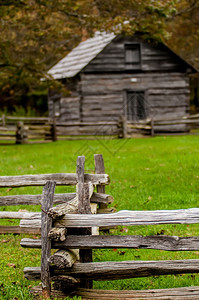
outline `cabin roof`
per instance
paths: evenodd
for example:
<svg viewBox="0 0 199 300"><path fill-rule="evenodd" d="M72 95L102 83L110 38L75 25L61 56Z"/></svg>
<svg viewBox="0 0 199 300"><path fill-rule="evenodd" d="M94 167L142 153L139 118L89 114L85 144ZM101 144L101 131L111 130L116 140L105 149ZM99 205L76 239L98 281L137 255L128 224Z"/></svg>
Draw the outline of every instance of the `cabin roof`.
<svg viewBox="0 0 199 300"><path fill-rule="evenodd" d="M76 75L93 59L116 37L113 33L98 33L92 38L90 38L85 41L82 42L68 54L61 60L51 68L48 72L54 79L58 79L74 77Z"/></svg>
<svg viewBox="0 0 199 300"><path fill-rule="evenodd" d="M113 33L96 32L94 37L88 39L82 42L70 52L62 59L49 70L48 73L50 75L55 79L70 78L75 76L91 62L106 46L111 43L115 37L117 36ZM169 48L166 45L162 44L168 52L169 52L186 66L192 69L192 72L197 72L197 70L192 66L180 57L174 52Z"/></svg>

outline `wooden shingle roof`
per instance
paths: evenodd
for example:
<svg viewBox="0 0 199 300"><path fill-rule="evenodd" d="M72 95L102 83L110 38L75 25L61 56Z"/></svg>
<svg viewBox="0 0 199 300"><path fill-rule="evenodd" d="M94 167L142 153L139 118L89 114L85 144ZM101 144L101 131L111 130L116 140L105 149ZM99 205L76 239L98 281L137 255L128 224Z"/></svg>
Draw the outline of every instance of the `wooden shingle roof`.
<svg viewBox="0 0 199 300"><path fill-rule="evenodd" d="M93 59L116 37L113 33L96 33L94 37L82 42L67 55L50 69L48 72L54 79L58 79L74 77L76 75Z"/></svg>

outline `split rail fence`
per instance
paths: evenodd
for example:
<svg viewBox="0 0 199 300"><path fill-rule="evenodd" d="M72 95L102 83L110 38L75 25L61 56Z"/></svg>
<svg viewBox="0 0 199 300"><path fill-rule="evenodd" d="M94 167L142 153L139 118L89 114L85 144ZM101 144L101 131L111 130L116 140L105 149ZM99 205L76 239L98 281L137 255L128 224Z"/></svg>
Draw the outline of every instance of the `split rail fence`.
<svg viewBox="0 0 199 300"><path fill-rule="evenodd" d="M124 118L120 121L98 122L76 122L72 123L66 122L61 122L51 118L33 117L15 117L2 115L0 118L0 144L10 143L8 144L17 143L15 144L35 143L46 143L59 140L82 139L92 139L121 138L129 138L138 135L146 135L150 136L161 135L199 134L199 114L170 119L163 119L159 120L155 119L151 119L136 121L129 121Z"/></svg>
<svg viewBox="0 0 199 300"><path fill-rule="evenodd" d="M134 121L128 121L124 119L122 129L123 127L123 137L128 138L126 137L130 137L135 134L147 135L151 136L160 135L185 135L183 134L199 135L199 114L194 114L196 115L191 115L167 119L156 119L150 118L146 120Z"/></svg>
<svg viewBox="0 0 199 300"><path fill-rule="evenodd" d="M36 216L29 216L27 219L21 220L21 226L27 228L37 228L41 226L41 239L21 239L21 246L29 248L41 248L41 267L26 267L24 270L25 277L30 280L41 280L42 285L33 288L32 293L36 295L41 293L47 300L50 296L63 298L68 295L72 296L76 295L81 296L85 299L182 299L199 299L199 287L187 287L168 289L138 291L133 290L123 291L98 290L92 289L93 284L93 280L101 281L153 276L174 274L199 273L199 260L195 259L159 261L125 261L93 262L92 257L92 249L117 248L150 249L173 251L199 251L199 237L151 236L91 235L91 227L129 226L144 225L173 224L190 224L199 223L199 208L175 210L140 211L120 211L116 213L108 214L91 214L90 199L91 193L89 187L96 183L87 181L84 172L84 157L78 157L77 164L77 194L78 208L77 213L68 213L68 205L53 207L53 198L56 181L51 181L47 182L44 188L42 196L42 211L41 219ZM74 256L74 249L79 249L79 256ZM58 249L58 251L51 255L51 249ZM54 282L53 286L50 285Z"/></svg>
<svg viewBox="0 0 199 300"><path fill-rule="evenodd" d="M16 176L0 176L0 188L14 188L38 186L44 186L47 181L55 181L57 186L76 186L77 182L77 178L76 173L56 173L54 174L26 175ZM113 197L105 193L105 187L109 182L109 176L105 174L104 163L102 155L98 154L94 155L95 167L95 174L84 174L85 183L90 182L97 187L97 191L92 193L90 200L92 204L92 209L98 213L105 212L111 212L114 208L107 208L107 204L112 203L113 201ZM35 195L27 195L29 194L22 195L18 195L0 196L0 208L19 205L40 205L42 201L42 197L41 194ZM40 218L41 214L40 212L27 212L22 210L18 211L8 211L0 211L0 219L9 219L7 220L17 219L22 220L32 216L34 218ZM63 205L67 202L67 206L77 210L77 201L76 192L70 193L55 194L54 196L53 203ZM35 234L40 234L40 227L32 227L26 228L18 226L2 225L0 227L0 234L13 233L18 234L22 233Z"/></svg>
<svg viewBox="0 0 199 300"><path fill-rule="evenodd" d="M80 139L92 139L97 137L99 139L104 139L110 137L115 138L122 137L122 122L111 121L109 122L77 122L73 123L65 122L59 122L54 119L50 118L38 117L15 117L2 115L0 118L0 143L3 144L9 143L10 144L17 143L15 144L38 143L45 143L59 140Z"/></svg>

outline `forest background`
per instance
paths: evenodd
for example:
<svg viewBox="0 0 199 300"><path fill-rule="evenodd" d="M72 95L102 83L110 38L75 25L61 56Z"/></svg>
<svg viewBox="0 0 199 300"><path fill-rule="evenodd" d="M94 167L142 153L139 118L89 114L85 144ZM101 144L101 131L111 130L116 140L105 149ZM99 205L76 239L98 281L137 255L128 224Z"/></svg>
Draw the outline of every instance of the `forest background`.
<svg viewBox="0 0 199 300"><path fill-rule="evenodd" d="M117 34L123 34L132 35L137 31L145 32L145 39L154 39L158 42L162 41L174 51L199 70L199 0L111 0L107 1L99 0L0 0L0 111L8 114L12 113L42 115L47 112L47 93L49 87L59 89L68 94L60 82L52 80L47 74L47 70L69 52L81 41L91 36L97 31L115 32ZM192 81L192 89L191 100L197 104L199 96L198 92L199 80L196 76Z"/></svg>

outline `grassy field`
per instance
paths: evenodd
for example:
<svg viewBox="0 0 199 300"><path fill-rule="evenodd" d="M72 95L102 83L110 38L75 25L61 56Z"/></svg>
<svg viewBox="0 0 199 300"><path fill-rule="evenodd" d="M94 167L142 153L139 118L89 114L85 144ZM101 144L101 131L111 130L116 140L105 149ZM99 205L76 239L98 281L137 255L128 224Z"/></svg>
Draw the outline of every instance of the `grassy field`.
<svg viewBox="0 0 199 300"><path fill-rule="evenodd" d="M106 172L110 175L111 185L105 190L115 197L113 205L118 210L128 209L134 210L174 209L199 207L199 139L195 136L182 137L160 137L145 139L89 141L67 141L48 144L11 146L0 146L0 153L1 157L0 164L0 175L12 175L66 172L75 172L77 155L86 155L86 170L90 172L94 171L93 153L102 153L105 161ZM40 250L20 248L20 240L26 235L0 235L0 299L31 299L28 288L39 283L29 281L23 278L23 268L27 266L40 266ZM194 285L199 285L199 279L197 275L178 275L176 276L165 276L94 283L94 288L117 289L141 289L164 288ZM199 252L172 252L149 250L140 250L115 249L111 250L102 250L94 251L94 261L127 260L150 260L198 258ZM119 228L111 233L124 234L141 234L145 235L160 234L187 236L198 235L199 225L160 225L158 226L139 226L128 228ZM34 194L42 192L42 188L35 188L0 189L1 195L23 194ZM13 207L0 207L1 210L18 210L24 208L31 211L41 209L37 207L31 206L22 207L17 206ZM57 187L55 192L64 192L73 191L75 188ZM11 221L1 220L1 224L15 225L17 221Z"/></svg>

